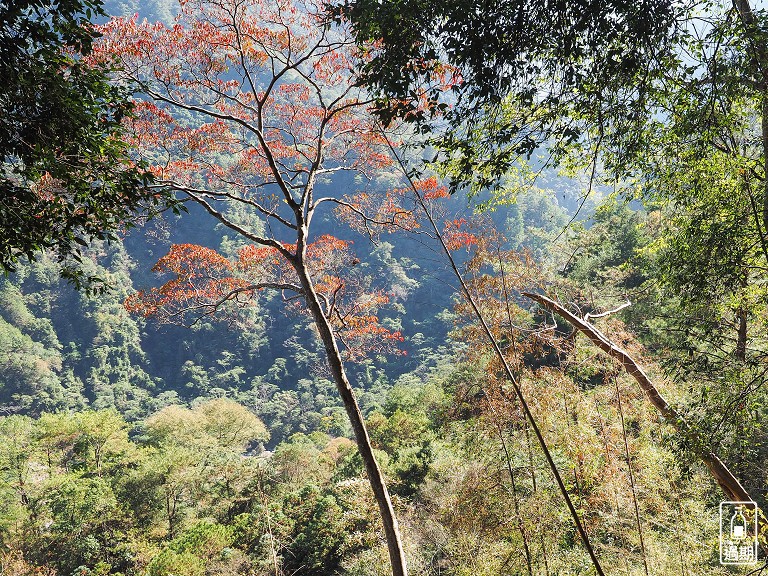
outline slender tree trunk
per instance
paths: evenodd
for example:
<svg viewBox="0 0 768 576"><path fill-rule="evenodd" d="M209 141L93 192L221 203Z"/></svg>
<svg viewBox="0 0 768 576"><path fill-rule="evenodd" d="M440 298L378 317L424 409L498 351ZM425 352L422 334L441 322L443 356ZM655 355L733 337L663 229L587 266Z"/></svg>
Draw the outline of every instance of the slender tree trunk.
<svg viewBox="0 0 768 576"><path fill-rule="evenodd" d="M636 524L639 540L645 576L649 575L647 556L643 534L638 499L632 466L632 462L629 449L624 415L618 378L614 374L614 380L616 391L617 404L620 417L625 456L635 515Z"/></svg>
<svg viewBox="0 0 768 576"><path fill-rule="evenodd" d="M262 502L265 510L265 514L267 522L268 535L270 540L270 548L274 571L274 576L280 576L280 572L278 558L276 553L275 542L271 526L271 516L269 510L269 504L265 494L262 491Z"/></svg>
<svg viewBox="0 0 768 576"><path fill-rule="evenodd" d="M737 339L734 354L737 360L744 362L746 358L747 341L748 333L748 320L747 311L742 304L736 311L737 321ZM748 272L745 272L740 279L740 285L743 294L745 292L748 286Z"/></svg>
<svg viewBox="0 0 768 576"><path fill-rule="evenodd" d="M528 459L528 464L532 487L532 491L535 498L538 498L538 487L532 445L527 420L524 420L524 425L523 429L525 435ZM545 571L545 576L550 576L547 549L544 539L544 523L542 517L542 507L536 506L536 512L537 516L536 520L537 526L537 532L541 554L543 560Z"/></svg>
<svg viewBox="0 0 768 576"><path fill-rule="evenodd" d="M683 551L683 545L681 532L677 530L674 530L677 539L681 570L681 576L687 576L687 571ZM679 490L677 484L670 478L670 485L675 495L675 501L677 510L679 517L683 517L684 512L681 504Z"/></svg>
<svg viewBox="0 0 768 576"><path fill-rule="evenodd" d="M177 502L175 491L166 491L165 497L166 501L166 510L168 522L169 536L172 539L175 535L175 522Z"/></svg>
<svg viewBox="0 0 768 576"><path fill-rule="evenodd" d="M764 176L765 181L764 184L763 196L762 213L763 225L762 229L763 233L768 236L768 86L763 86L763 94L761 126L761 136L763 152ZM766 239L762 239L764 243Z"/></svg>
<svg viewBox="0 0 768 576"><path fill-rule="evenodd" d="M606 461L606 467L610 466L612 461L609 443L606 431L606 425L599 410L597 399L594 399L595 413L597 414L601 435L603 443ZM620 543L622 548L627 547L627 542L621 518L621 508L619 502L618 491L615 485L613 490L615 514L619 525ZM629 575L630 571L627 555L623 555L623 558L626 574Z"/></svg>
<svg viewBox="0 0 768 576"><path fill-rule="evenodd" d="M582 480L583 476L583 468L581 458L577 458L577 463L573 466L574 484L580 503L583 503L584 497L583 484ZM569 411L567 395L564 390L562 396L566 420L571 420L574 424L578 425L578 419L575 409ZM585 530L587 527L586 519L584 520Z"/></svg>
<svg viewBox="0 0 768 576"><path fill-rule="evenodd" d="M743 362L746 358L747 327L747 311L741 306L737 311L737 340L736 347L734 352L736 359Z"/></svg>
<svg viewBox="0 0 768 576"><path fill-rule="evenodd" d="M393 576L407 576L407 567L398 524L384 478L374 455L365 423L353 390L346 374L334 331L324 313L308 271L301 259L296 267L308 309L311 313L325 349L329 366L354 432L359 452L364 463L367 474L377 502L384 527Z"/></svg>
<svg viewBox="0 0 768 576"><path fill-rule="evenodd" d="M523 551L529 576L534 576L533 572L531 555L526 528L521 514L516 486L515 476L511 461L511 457L505 440L502 425L489 399L488 403L504 454L506 464L506 468L511 482L514 509L519 531L523 541Z"/></svg>

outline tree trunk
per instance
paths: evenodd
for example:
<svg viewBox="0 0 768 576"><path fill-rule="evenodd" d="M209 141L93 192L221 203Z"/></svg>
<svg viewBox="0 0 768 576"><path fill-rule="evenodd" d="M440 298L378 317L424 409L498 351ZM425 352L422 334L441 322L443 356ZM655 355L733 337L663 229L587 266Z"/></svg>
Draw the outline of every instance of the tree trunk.
<svg viewBox="0 0 768 576"><path fill-rule="evenodd" d="M737 336L736 345L734 353L736 359L742 362L746 360L747 341L748 333L748 320L747 311L742 304L736 311L737 321ZM740 288L744 294L748 286L748 272L745 272L740 279Z"/></svg>
<svg viewBox="0 0 768 576"><path fill-rule="evenodd" d="M384 478L375 457L361 411L346 373L333 329L324 313L308 271L301 260L295 267L304 293L304 297L325 348L328 363L354 432L358 449L364 463L366 471L378 505L384 527L393 576L407 576L407 567L398 524Z"/></svg>
<svg viewBox="0 0 768 576"><path fill-rule="evenodd" d="M528 298L536 302L546 309L561 316L581 332L600 349L620 362L624 368L639 384L652 404L668 422L672 423L696 447L698 456L706 464L715 480L731 501L754 501L744 487L717 455L705 445L700 434L692 430L682 416L672 408L634 359L625 351L613 343L594 326L588 322L574 315L554 300L538 294L522 293ZM758 515L759 531L768 530L768 522L763 515Z"/></svg>
<svg viewBox="0 0 768 576"><path fill-rule="evenodd" d="M761 126L761 136L763 157L764 179L763 193L762 214L763 223L762 230L764 237L768 235L768 87L763 86L763 94ZM766 239L760 239L765 243Z"/></svg>
<svg viewBox="0 0 768 576"><path fill-rule="evenodd" d="M736 359L742 362L746 360L747 326L747 311L741 307L737 311L737 340L734 354L735 354Z"/></svg>

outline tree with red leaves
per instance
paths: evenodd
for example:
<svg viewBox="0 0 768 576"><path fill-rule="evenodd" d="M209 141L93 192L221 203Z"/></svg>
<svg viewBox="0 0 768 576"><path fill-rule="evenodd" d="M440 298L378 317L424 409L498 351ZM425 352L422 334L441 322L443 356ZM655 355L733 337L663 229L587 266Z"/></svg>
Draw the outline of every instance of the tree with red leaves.
<svg viewBox="0 0 768 576"><path fill-rule="evenodd" d="M369 291L354 275L354 260L348 242L329 236L313 236L311 224L318 210L325 207L363 218L369 225L408 224L406 212L398 208L396 194L374 199L375 193L353 197L317 189L320 182L329 183L335 173L352 172L370 181L390 163L385 140L369 112L367 96L355 84L350 72L357 60L365 58L343 26L328 27L324 22L321 3L313 0L184 0L174 26L118 18L105 25L98 55L119 60L122 81L141 87L135 117L130 119L131 143L139 157L150 166L157 186L171 189L203 207L215 220L250 243L239 250L236 261L202 246L176 245L155 266L157 272L171 278L160 287L138 293L125 302L129 310L166 321L184 321L252 302L263 289L285 292L311 316L325 349L328 365L352 425L362 459L381 512L394 576L405 576L407 570L397 522L385 482L371 448L364 421L343 362L403 339L378 324L376 310L388 300L386 294ZM256 226L234 217L232 207L258 216ZM367 214L367 202L385 210Z"/></svg>

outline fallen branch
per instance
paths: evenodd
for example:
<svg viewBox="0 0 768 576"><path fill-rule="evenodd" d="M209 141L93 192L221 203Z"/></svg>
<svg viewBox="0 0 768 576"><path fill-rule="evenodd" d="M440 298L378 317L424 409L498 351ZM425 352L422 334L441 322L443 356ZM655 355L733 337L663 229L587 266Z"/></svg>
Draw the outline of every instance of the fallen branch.
<svg viewBox="0 0 768 576"><path fill-rule="evenodd" d="M624 350L615 344L589 322L573 314L557 302L543 295L524 292L522 295L536 302L549 311L557 314L566 320L598 347L610 356L620 362L629 375L636 380L650 401L666 420L673 424L697 449L697 454L707 466L715 480L731 501L754 501L734 475L712 450L705 448L701 435L691 429L684 419L666 400L636 361ZM759 514L759 532L768 531L768 522L762 514Z"/></svg>

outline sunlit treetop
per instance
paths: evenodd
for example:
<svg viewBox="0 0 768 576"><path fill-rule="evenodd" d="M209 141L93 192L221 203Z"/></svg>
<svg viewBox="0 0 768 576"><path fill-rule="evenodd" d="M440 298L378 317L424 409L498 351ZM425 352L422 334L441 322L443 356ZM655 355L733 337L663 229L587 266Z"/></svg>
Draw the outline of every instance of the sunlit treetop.
<svg viewBox="0 0 768 576"><path fill-rule="evenodd" d="M310 1L286 2L247 1L183 2L175 24L139 22L137 18L115 19L103 27L95 58L116 59L120 66L119 80L137 87L136 117L129 119L130 142L139 158L148 163L157 187L167 187L204 207L213 217L249 242L231 260L206 247L178 244L154 266L166 284L133 296L126 304L132 310L167 321L193 322L199 317L249 305L263 290L280 290L287 303L298 306L314 292L324 314L345 346L348 359L372 351L392 350L402 337L380 325L377 312L390 296L359 272L349 242L332 236L313 236L310 225L317 209L326 206L333 218L343 209L354 219L378 226L403 227L414 225L398 192L390 202L373 182L392 162L384 133L369 110L371 101L355 83L352 70L364 56L343 26L326 26L320 5ZM336 175L342 171L357 175L355 187L338 188ZM239 211L257 216L257 220L232 216Z"/></svg>
<svg viewBox="0 0 768 576"><path fill-rule="evenodd" d="M343 28L324 28L319 4L310 1L290 2L235 1L216 3L185 1L175 25L141 22L135 18L114 20L104 28L105 40L98 48L103 54L119 58L125 79L139 86L148 97L137 101L139 119L132 124L133 142L143 159L148 160L159 183L167 183L191 193L204 193L205 200L228 198L251 206L284 225L293 220L293 209L298 206L305 211L314 206L316 181L342 170L351 170L369 177L389 163L377 128L368 115L368 97L350 81L350 70L361 56Z"/></svg>
<svg viewBox="0 0 768 576"><path fill-rule="evenodd" d="M390 150L398 145L371 113L371 98L357 85L353 70L370 56L354 42L346 25L329 25L319 3L308 1L225 0L220 2L184 1L175 24L139 22L137 18L116 19L105 25L95 58L117 59L121 69L119 79L138 88L135 117L128 120L132 147L149 166L158 187L168 187L200 205L216 219L249 243L231 260L208 248L177 244L154 268L166 280L164 286L140 293L127 302L130 309L168 321L193 322L195 318L247 305L263 290L279 290L288 303L297 304L316 297L323 314L346 347L347 358L392 348L403 337L382 327L377 312L389 299L385 288L362 275L347 240L312 234L311 223L317 209L327 207L327 215L373 236L389 230L418 229L417 205L409 187L383 187L376 179L394 165ZM416 183L427 202L438 203L449 195L434 177ZM471 246L471 237L457 220L446 229L454 248ZM339 173L355 174L354 185L338 186ZM256 220L234 216L237 212L258 216Z"/></svg>

